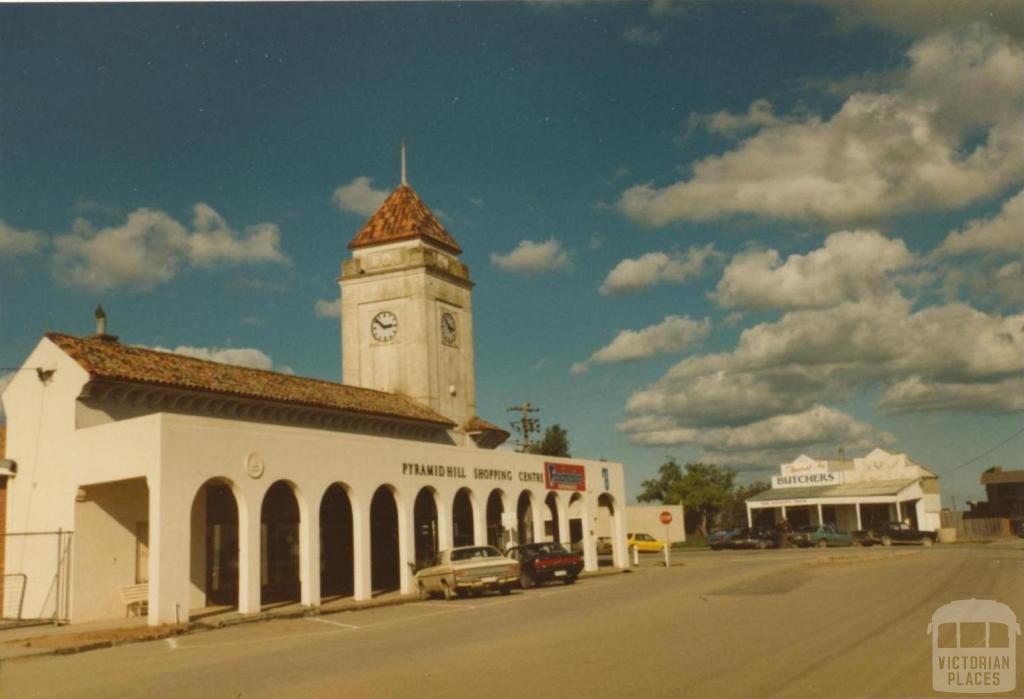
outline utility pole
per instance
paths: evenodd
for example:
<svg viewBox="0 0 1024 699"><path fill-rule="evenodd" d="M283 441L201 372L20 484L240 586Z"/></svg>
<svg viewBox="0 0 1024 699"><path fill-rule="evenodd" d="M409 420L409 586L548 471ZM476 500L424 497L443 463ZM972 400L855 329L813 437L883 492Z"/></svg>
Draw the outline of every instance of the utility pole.
<svg viewBox="0 0 1024 699"><path fill-rule="evenodd" d="M521 414L518 419L512 421L511 425L519 436L516 444L518 452L524 453L528 451L532 445L531 434L540 432L540 424L537 418L530 417L530 413L539 412L539 408L532 406L528 401L522 404L513 406L506 409L510 412L515 412Z"/></svg>

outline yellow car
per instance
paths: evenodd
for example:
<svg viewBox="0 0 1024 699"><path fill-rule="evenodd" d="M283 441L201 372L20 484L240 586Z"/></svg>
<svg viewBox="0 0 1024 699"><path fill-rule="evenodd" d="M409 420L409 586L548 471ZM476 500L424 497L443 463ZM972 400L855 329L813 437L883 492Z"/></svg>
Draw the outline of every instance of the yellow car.
<svg viewBox="0 0 1024 699"><path fill-rule="evenodd" d="M645 533L628 533L627 547L630 548L635 546L639 552L653 552L655 553L662 552L665 546L665 542L656 539Z"/></svg>

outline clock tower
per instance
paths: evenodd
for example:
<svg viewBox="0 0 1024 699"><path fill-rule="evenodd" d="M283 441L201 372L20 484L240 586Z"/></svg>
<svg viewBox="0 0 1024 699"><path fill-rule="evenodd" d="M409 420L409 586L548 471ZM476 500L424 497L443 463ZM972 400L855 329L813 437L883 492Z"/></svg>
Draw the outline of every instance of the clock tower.
<svg viewBox="0 0 1024 699"><path fill-rule="evenodd" d="M348 244L353 256L342 264L340 277L343 380L346 384L406 395L445 416L469 433L476 416L471 294L473 286L468 267L457 259L463 250L404 179L404 148L402 182Z"/></svg>

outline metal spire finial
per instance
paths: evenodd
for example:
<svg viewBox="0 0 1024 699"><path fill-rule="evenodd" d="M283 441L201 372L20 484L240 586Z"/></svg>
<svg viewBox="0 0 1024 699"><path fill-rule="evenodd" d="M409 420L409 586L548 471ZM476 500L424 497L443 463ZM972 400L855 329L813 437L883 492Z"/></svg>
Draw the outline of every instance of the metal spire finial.
<svg viewBox="0 0 1024 699"><path fill-rule="evenodd" d="M403 140L401 144L401 185L407 185L406 151L405 141Z"/></svg>

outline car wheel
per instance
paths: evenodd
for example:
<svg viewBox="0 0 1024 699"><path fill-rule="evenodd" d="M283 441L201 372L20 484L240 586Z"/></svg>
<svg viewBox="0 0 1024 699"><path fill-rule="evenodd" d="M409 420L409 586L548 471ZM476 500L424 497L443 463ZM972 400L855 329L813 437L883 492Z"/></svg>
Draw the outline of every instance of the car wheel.
<svg viewBox="0 0 1024 699"><path fill-rule="evenodd" d="M815 546L818 548L827 548L828 544L826 540L824 539L820 539L816 542Z"/></svg>
<svg viewBox="0 0 1024 699"><path fill-rule="evenodd" d="M423 582L418 583L419 598L425 601L430 599L431 595L425 586Z"/></svg>
<svg viewBox="0 0 1024 699"><path fill-rule="evenodd" d="M502 585L499 589L499 591L500 595L505 596L509 595L511 593L511 589L510 586L506 585Z"/></svg>
<svg viewBox="0 0 1024 699"><path fill-rule="evenodd" d="M767 542L763 540L758 540L756 544L756 548L760 550L763 550L767 548Z"/></svg>
<svg viewBox="0 0 1024 699"><path fill-rule="evenodd" d="M933 541L930 537L925 536L922 540L921 542L922 546L927 547L931 546L934 542Z"/></svg>
<svg viewBox="0 0 1024 699"><path fill-rule="evenodd" d="M576 577L574 576L570 576L563 579L563 583L566 585L571 585L575 583L576 581Z"/></svg>
<svg viewBox="0 0 1024 699"><path fill-rule="evenodd" d="M529 574L524 571L520 573L519 580L521 588L525 590L534 587L535 583Z"/></svg>
<svg viewBox="0 0 1024 699"><path fill-rule="evenodd" d="M888 536L885 536L881 537L881 545L884 547L890 547L893 543L891 538Z"/></svg>
<svg viewBox="0 0 1024 699"><path fill-rule="evenodd" d="M442 581L441 585L444 598L446 601L450 601L454 599L455 595L446 581Z"/></svg>
<svg viewBox="0 0 1024 699"><path fill-rule="evenodd" d="M710 547L712 551L713 550L717 551L722 549L723 548L719 545L711 545Z"/></svg>

